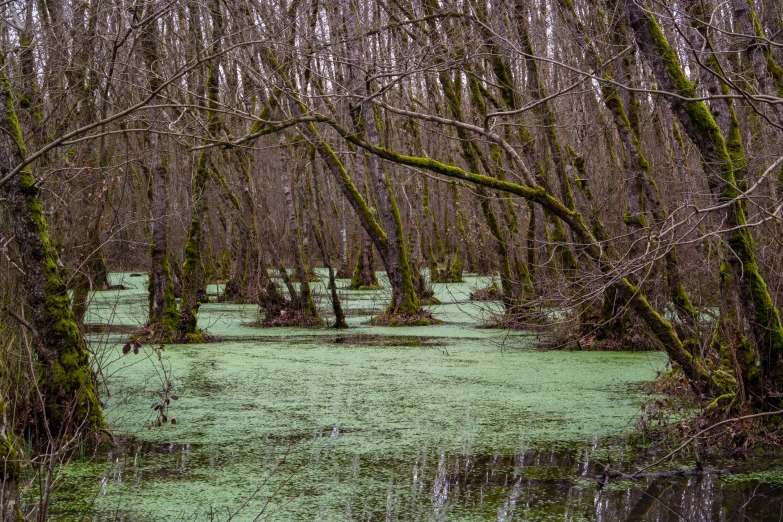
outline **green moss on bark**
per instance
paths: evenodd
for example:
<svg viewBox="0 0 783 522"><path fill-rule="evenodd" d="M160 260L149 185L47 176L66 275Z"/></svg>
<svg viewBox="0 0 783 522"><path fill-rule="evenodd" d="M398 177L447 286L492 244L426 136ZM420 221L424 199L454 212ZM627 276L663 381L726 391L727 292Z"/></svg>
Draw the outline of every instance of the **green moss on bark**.
<svg viewBox="0 0 783 522"><path fill-rule="evenodd" d="M680 66L676 53L669 45L663 32L652 13L633 2L627 2L629 19L642 49L650 59L662 88L666 90L674 90L681 98L671 99L672 108L688 134L703 156L705 168L710 176L720 176L720 184L711 183L710 188L720 202L728 202L726 218L726 225L731 231L727 233L727 240L732 252L729 261L732 278L731 284L736 286L738 301L753 334L754 349L762 356L759 362L766 377L771 377L778 383L782 374L780 360L783 356L783 326L756 262L753 242L738 189L734 165L729 146L739 151L739 135L734 132L738 129L730 129L728 145L704 101L686 100L696 97L695 86L688 80Z"/></svg>
<svg viewBox="0 0 783 522"><path fill-rule="evenodd" d="M200 249L201 229L200 220L195 216L191 219L191 224L186 242L183 266L183 293L178 322L178 337L182 338L198 334L198 312L200 305L199 295L204 292L203 286Z"/></svg>
<svg viewBox="0 0 783 522"><path fill-rule="evenodd" d="M43 396L45 418L40 418L43 438L43 422L48 422L51 432L74 436L81 429L80 435L88 434L103 427L104 419L93 381L93 374L84 339L73 314L67 288L59 273L56 251L50 243L47 223L38 198L38 191L30 166L25 166L20 172L17 179L9 182L8 197L16 239L19 246L23 265L29 317L34 329L33 344L40 361L38 384ZM8 163L2 167L9 169L26 160L26 149L15 111L11 87L0 66L0 89L3 100L1 131L13 141L16 148L1 160ZM0 64L5 57L0 52Z"/></svg>

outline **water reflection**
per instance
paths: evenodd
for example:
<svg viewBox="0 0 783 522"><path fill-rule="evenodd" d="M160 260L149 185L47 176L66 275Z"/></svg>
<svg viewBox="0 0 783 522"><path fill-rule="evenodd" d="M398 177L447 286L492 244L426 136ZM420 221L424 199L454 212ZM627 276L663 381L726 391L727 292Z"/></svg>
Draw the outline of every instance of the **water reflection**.
<svg viewBox="0 0 783 522"><path fill-rule="evenodd" d="M656 521L684 521L783 520L783 489L771 479L777 475L742 474L742 470L770 468L771 461L757 462L751 460L720 462L737 472L731 475L710 475L613 481L604 487L595 480L609 460L613 468L629 472L641 464L630 461L630 455L605 443L566 448L528 448L514 455L455 455L423 448L415 461L382 460L333 452L307 464L299 473L294 455L305 453L316 439L310 438L296 442L284 441L291 463L255 495L252 486L221 504L206 503L185 505L169 502L165 510L141 503L149 512L131 503L156 490L162 496L178 490L187 498L188 490L221 474L221 484L241 465L242 456L225 447L210 446L133 444L119 457L116 450L109 454L99 491L101 497L113 497L113 502L96 502L88 520L225 520L246 501L247 506L231 520L252 520L262 511L271 520L346 520L387 521L416 520L443 521L475 520ZM59 506L68 504L74 509L54 513L54 520L80 519L84 509L75 498L60 498ZM278 452L264 459L271 467L280 463ZM320 439L328 442L333 431L319 430ZM263 503L270 495L273 499L268 506ZM236 481L223 487L236 487Z"/></svg>

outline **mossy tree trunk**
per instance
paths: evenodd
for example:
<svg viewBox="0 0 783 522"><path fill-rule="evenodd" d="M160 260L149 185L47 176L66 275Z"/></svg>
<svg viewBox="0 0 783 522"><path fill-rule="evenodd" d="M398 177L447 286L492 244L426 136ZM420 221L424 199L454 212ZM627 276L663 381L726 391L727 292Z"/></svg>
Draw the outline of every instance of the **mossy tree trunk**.
<svg viewBox="0 0 783 522"><path fill-rule="evenodd" d="M256 276L258 251L258 245L252 196L243 204L232 187L223 170L215 168L212 173L221 189L222 200L228 204L233 211L233 222L231 227L233 240L231 259L224 259L225 265L222 269L227 272L228 280L221 298L228 301L245 302L257 291L252 281ZM239 150L235 153L223 152L222 168L230 171L238 171L238 183L241 190L249 195L249 173L247 163L248 159L243 151ZM228 166L238 166L238 169L232 169Z"/></svg>
<svg viewBox="0 0 783 522"><path fill-rule="evenodd" d="M337 290L336 281L336 274L334 269L329 247L326 240L327 234L327 226L324 219L323 212L323 198L318 180L321 176L314 177L314 190L313 199L316 213L317 225L314 229L316 242L327 270L329 279L328 284L335 321L332 327L336 329L348 328L345 316Z"/></svg>
<svg viewBox="0 0 783 522"><path fill-rule="evenodd" d="M781 12L780 6L775 10L771 10L767 13L770 18L777 12L778 17L777 24L770 19L773 30L765 30L754 3L750 0L732 0L735 17L743 34L749 37L747 44L744 51L751 65L750 73L755 77L761 94L783 97L783 69L775 55L775 48L761 42L769 39L771 34L779 34L783 27L780 22ZM778 103L771 107L778 123L783 123L783 109ZM778 50L779 56L783 56L783 53Z"/></svg>
<svg viewBox="0 0 783 522"><path fill-rule="evenodd" d="M392 194L390 182L386 173L381 169L380 158L374 155L368 155L366 159L378 200L379 213L385 229L391 232L389 238L385 266L392 290L392 301L387 310L389 314L419 314L421 310L411 274L400 213ZM380 143L371 102L366 102L362 104L368 139L371 143Z"/></svg>
<svg viewBox="0 0 783 522"><path fill-rule="evenodd" d="M178 327L178 337L197 341L203 338L198 327L198 311L201 303L206 300L206 288L202 255L203 228L202 220L206 214L208 203L207 197L212 161L210 149L203 149L199 154L196 164L192 184L192 216L186 240L183 267L183 286ZM207 139L215 137L220 126L220 120L217 114L219 103L220 52L223 26L223 19L219 0L212 0L210 11L212 21L211 52L216 57L209 62L206 81L207 107ZM191 24L195 24L198 20L191 20Z"/></svg>
<svg viewBox="0 0 783 522"><path fill-rule="evenodd" d="M356 265L352 274L351 283L348 288L354 290L371 289L376 289L380 287L374 268L375 264L374 253L374 243L372 238L366 230L362 229L360 233L361 237L361 243L358 254ZM364 165L364 156L357 148L354 157L354 172L360 177L365 170ZM370 193L366 181L364 187L365 197L367 201L372 201L372 194ZM373 217L377 217L377 212L374 208L370 208Z"/></svg>
<svg viewBox="0 0 783 522"><path fill-rule="evenodd" d="M78 177L73 180L75 194L82 202L81 206L74 205L77 225L72 239L79 245L72 277L66 284L73 290L73 310L75 319L82 328L91 291L108 289L108 271L101 234L101 227L108 191L104 169L108 159L102 149L96 147L93 139L85 144L85 150L78 155L85 167ZM65 76L67 83L65 102L69 106L67 125L76 127L94 122L97 113L93 100L97 86L93 73L88 71L92 60L93 46L89 44L95 37L96 29L95 6L85 2L78 6L72 31L74 53L71 64ZM24 101L34 120L41 120L42 102L36 79L35 64L31 45L25 48L20 65L26 77L24 83Z"/></svg>
<svg viewBox="0 0 783 522"><path fill-rule="evenodd" d="M105 423L84 338L74 318L67 289L58 268L58 255L50 243L47 223L39 198L39 189L30 167L26 166L6 186L6 197L13 223L14 235L20 254L24 276L28 320L33 328L33 342L40 364L40 372L37 377L44 405L37 413L36 437L46 441L51 436L82 436L102 428ZM8 173L26 160L27 153L17 117L10 84L4 72L6 65L4 54L0 53L0 176L5 177Z"/></svg>
<svg viewBox="0 0 783 522"><path fill-rule="evenodd" d="M365 161L376 196L380 221L388 236L386 248L382 253L392 292L392 302L386 311L390 314L420 314L421 310L413 283L400 213L391 191L390 181L382 168L380 159L376 155L366 154ZM349 46L351 61L349 72L351 90L360 96L365 97L371 94L370 87L360 75L361 47L355 39L359 28L359 22L355 7L347 0L342 0L342 7L347 39L354 42ZM381 143L373 104L367 100L351 108L356 114L355 123L360 123L358 130L366 135L369 142L376 145Z"/></svg>
<svg viewBox="0 0 783 522"><path fill-rule="evenodd" d="M168 255L167 225L168 207L168 198L166 186L166 176L167 170L165 158L161 158L161 152L154 152L159 145L157 133L150 133L151 156L153 161L157 160L156 164L150 169L152 220L151 226L152 230L151 261L149 284L149 294L150 310L149 321L156 338L165 339L171 339L176 331L179 317L174 292L174 287Z"/></svg>
<svg viewBox="0 0 783 522"><path fill-rule="evenodd" d="M631 281L638 283L640 270L647 264L642 258L642 240L650 241L650 237L642 238L642 232L650 227L648 212L656 224L664 221L667 216L651 173L649 163L642 148L639 124L638 103L633 92L618 89L609 83L604 83L601 88L601 95L605 106L611 113L613 122L625 151L626 188L627 204L624 222L629 229L630 255L633 260L642 261L633 266L634 272L628 275ZM669 295L678 313L681 324L686 325L694 335L698 320L698 316L681 282L676 247L666 248L664 256ZM613 63L604 64L604 60L599 49L590 38L572 3L565 0L560 0L561 12L572 33L586 52L588 63L594 68L603 70L606 81L614 81L615 67ZM622 302L616 292L609 290L604 297L602 316L602 336L615 336L625 328L616 312L625 308L626 303ZM632 36L627 20L616 0L610 0L608 4L611 15L609 22L615 45L625 47L632 43ZM629 52L617 65L621 81L630 86L634 85L632 71L636 64L634 52Z"/></svg>
<svg viewBox="0 0 783 522"><path fill-rule="evenodd" d="M732 160L723 134L704 102L687 100L697 97L694 85L685 76L678 59L653 15L633 0L626 0L626 9L639 46L653 70L661 87L680 96L670 98L671 107L682 126L703 157L705 174L715 182L709 183L711 191L718 201L725 204L726 241L732 251L728 263L732 286L738 292L742 315L740 325L746 321L749 327L743 335L747 335L757 356L743 362L751 373L756 365L763 376L765 389L751 391L762 404L767 391L777 394L782 365L778 363L783 356L783 326L756 262L753 239L746 218L743 202L738 189Z"/></svg>
<svg viewBox="0 0 783 522"><path fill-rule="evenodd" d="M193 212L186 240L183 265L182 293L178 326L178 335L182 338L190 336L195 338L199 337L198 322L198 311L202 302L206 300L206 294L202 256L202 241L203 231L201 221L206 212L207 203L206 192L209 177L208 168L208 153L203 153L198 160L194 177L192 192Z"/></svg>
<svg viewBox="0 0 783 522"><path fill-rule="evenodd" d="M386 251L383 256L392 292L392 301L387 311L390 314L419 314L421 310L408 263L408 252L405 246L405 235L399 209L392 193L388 177L382 168L380 158L372 154L367 154L365 160L378 202L378 214L388 237ZM377 119L371 102L365 101L351 109L359 113L363 129L369 142L376 145L380 144ZM360 76L361 48L357 40L349 46L351 57L350 73L352 90L360 96L370 96L370 88ZM346 31L349 41L354 41L358 32L358 19L355 7L350 4L350 0L343 0L342 5Z"/></svg>

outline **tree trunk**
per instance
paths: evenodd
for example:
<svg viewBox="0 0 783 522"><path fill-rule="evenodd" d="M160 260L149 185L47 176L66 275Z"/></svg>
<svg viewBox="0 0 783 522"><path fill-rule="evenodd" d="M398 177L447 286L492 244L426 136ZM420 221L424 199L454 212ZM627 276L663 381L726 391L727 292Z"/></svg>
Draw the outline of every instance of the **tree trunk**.
<svg viewBox="0 0 783 522"><path fill-rule="evenodd" d="M324 235L326 227L323 217L322 208L322 197L319 185L316 177L315 185L314 204L316 212L317 224L314 231L316 242L322 257L323 262L328 270L329 280L328 284L334 315L335 313L335 323L331 326L336 329L348 328L337 290L336 283L336 275L332 265L333 264L329 252Z"/></svg>
<svg viewBox="0 0 783 522"><path fill-rule="evenodd" d="M302 240L302 232L297 221L294 202L291 175L287 168L283 167L281 174L285 203L286 216L288 223L288 235L296 273L300 285L298 298L294 305L303 314L316 319L318 315L313 299L309 282L309 274L304 256Z"/></svg>
<svg viewBox="0 0 783 522"><path fill-rule="evenodd" d="M40 361L38 382L45 404L45 411L37 411L38 423L36 436L47 441L47 434L83 436L103 427L103 414L94 383L94 377L84 339L74 318L68 293L58 268L58 257L49 240L48 228L38 196L39 191L29 165L6 185L8 205L12 217L15 240L19 247L24 275L29 320L33 328L33 343ZM26 150L16 114L10 84L3 71L6 66L4 54L0 53L0 167L0 175L4 177L26 159Z"/></svg>
<svg viewBox="0 0 783 522"><path fill-rule="evenodd" d="M183 268L183 287L178 328L179 337L188 339L192 342L203 341L203 335L198 328L198 311L201 303L206 300L206 294L201 253L202 249L202 221L207 209L207 190L210 176L211 160L210 149L203 149L199 155L195 169L192 187L192 197L193 213L186 241ZM215 136L221 124L216 112L219 106L219 95L220 57L217 56L210 62L205 85L208 99L207 110L207 140ZM223 20L219 0L213 0L210 10L212 21L212 36L211 53L216 56L221 47Z"/></svg>
<svg viewBox="0 0 783 522"><path fill-rule="evenodd" d="M711 191L719 202L726 202L726 226L730 231L726 233L726 239L734 254L729 259L731 283L738 291L745 320L750 324L749 332L752 344L760 355L759 368L768 384L776 391L775 381L781 379L779 359L783 356L783 329L778 311L774 306L763 277L759 272L754 253L754 243L746 219L742 200L737 189L732 161L720 129L704 103L700 101L686 101L681 98L671 98L670 103L674 113L694 144L703 155L706 175L721 182L709 184ZM639 46L649 62L661 87L687 99L696 98L695 88L682 71L676 54L670 47L654 16L633 0L626 0L626 9ZM755 361L745 361L750 367ZM763 396L763 390L756 390Z"/></svg>
<svg viewBox="0 0 783 522"><path fill-rule="evenodd" d="M178 321L178 314L173 282L168 257L168 241L167 237L168 203L167 185L168 163L160 138L153 125L146 138L147 156L148 160L145 164L145 170L148 175L150 205L152 210L151 221L152 243L150 249L151 262L148 291L149 297L149 336L164 343L174 339ZM148 87L151 92L159 89L162 72L158 54L156 24L147 24L141 32L141 49L145 64L150 72ZM158 110L151 115L152 120L163 120L162 111ZM147 2L147 8L151 7L153 3Z"/></svg>
<svg viewBox="0 0 783 522"><path fill-rule="evenodd" d="M382 170L380 160L376 155L367 154L365 160L376 195L381 222L388 235L387 248L384 258L386 268L392 291L392 301L387 311L390 315L397 314L420 314L421 310L412 280L399 210L392 195L388 178ZM376 120L372 103L366 100L357 108L360 112L368 142L377 146L380 142ZM358 75L361 49L357 41L349 47L352 64L350 75L352 79L351 83L354 91L361 96L369 96L369 88ZM356 10L349 5L349 0L343 0L342 4L348 41L356 39L358 25Z"/></svg>
<svg viewBox="0 0 783 522"><path fill-rule="evenodd" d="M339 221L340 253L339 270L338 268L337 276L341 278L348 278L351 274L349 267L347 231L346 222L346 212L344 199L340 199L340 204Z"/></svg>
<svg viewBox="0 0 783 522"><path fill-rule="evenodd" d="M380 288L377 277L374 270L374 249L372 239L363 229L361 233L362 241L356 266L354 271L349 289L358 290L376 289Z"/></svg>

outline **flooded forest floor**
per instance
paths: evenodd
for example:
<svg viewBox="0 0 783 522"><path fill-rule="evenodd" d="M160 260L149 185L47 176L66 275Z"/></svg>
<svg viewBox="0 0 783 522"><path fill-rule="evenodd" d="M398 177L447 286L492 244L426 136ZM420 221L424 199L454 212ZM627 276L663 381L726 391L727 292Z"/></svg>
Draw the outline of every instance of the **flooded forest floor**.
<svg viewBox="0 0 783 522"><path fill-rule="evenodd" d="M590 478L601 473L606 465L628 473L660 458L666 451L631 447L625 441L636 428L648 386L666 366L664 353L541 351L539 334L480 328L498 304L470 302L469 293L490 283L488 278L467 277L465 283L434 286L441 305L427 307L442 323L426 327L373 327L368 322L389 300L388 291L340 291L350 326L349 330L263 329L251 326L257 319L257 306L218 303L216 285L209 288L213 302L202 305L198 324L216 339L210 344L166 345L160 361L150 345L123 356L122 348L129 333L143 325L147 317L146 275L112 274L112 282L128 289L96 293L89 310L90 340L107 385L102 391L107 417L121 444L77 458L63 468L50 512L53 520L75 521L196 520L425 520L429 521L516 520L783 520L783 465L775 458L717 456L709 467L732 470L730 474L616 481L603 487ZM167 380L172 386L167 423L157 427L154 406ZM656 469L693 469L687 454ZM314 284L321 311L330 309L324 286Z"/></svg>

